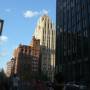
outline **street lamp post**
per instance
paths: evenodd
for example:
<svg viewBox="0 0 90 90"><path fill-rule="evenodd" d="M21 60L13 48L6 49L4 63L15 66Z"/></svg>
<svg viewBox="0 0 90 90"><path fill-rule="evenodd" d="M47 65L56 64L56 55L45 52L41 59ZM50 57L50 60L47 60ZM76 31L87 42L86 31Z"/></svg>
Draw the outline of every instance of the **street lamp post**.
<svg viewBox="0 0 90 90"><path fill-rule="evenodd" d="M0 19L0 37L2 33L3 23L4 21Z"/></svg>

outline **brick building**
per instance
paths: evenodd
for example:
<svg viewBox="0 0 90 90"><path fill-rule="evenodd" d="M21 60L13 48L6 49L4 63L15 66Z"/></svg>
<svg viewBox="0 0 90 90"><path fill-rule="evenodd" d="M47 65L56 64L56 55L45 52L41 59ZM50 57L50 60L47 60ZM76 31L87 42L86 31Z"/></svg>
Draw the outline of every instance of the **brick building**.
<svg viewBox="0 0 90 90"><path fill-rule="evenodd" d="M6 75L9 77L13 75L14 75L15 71L14 73L15 69L14 70L15 65L15 59L13 57L11 60L7 62L7 66Z"/></svg>
<svg viewBox="0 0 90 90"><path fill-rule="evenodd" d="M31 46L31 50L32 62L32 72L34 75L39 73L39 67L40 53L40 40L35 38L33 35L32 41L30 45Z"/></svg>
<svg viewBox="0 0 90 90"><path fill-rule="evenodd" d="M14 58L16 59L15 68L15 73L16 73L21 77L19 78L26 80L24 79L29 79L31 72L32 56L31 58L31 47L26 45L22 45L20 44L18 48L15 49L14 54Z"/></svg>
<svg viewBox="0 0 90 90"><path fill-rule="evenodd" d="M19 47L14 50L14 56L16 63L15 61L15 65L14 70L15 68L14 72L18 74L22 79L26 79L27 78L25 77L30 78L30 75L34 76L32 75L37 75L39 71L39 60L40 56L39 58L40 54L40 40L39 39L35 39L35 36L34 38L33 36L32 41L30 45L21 45L20 43Z"/></svg>

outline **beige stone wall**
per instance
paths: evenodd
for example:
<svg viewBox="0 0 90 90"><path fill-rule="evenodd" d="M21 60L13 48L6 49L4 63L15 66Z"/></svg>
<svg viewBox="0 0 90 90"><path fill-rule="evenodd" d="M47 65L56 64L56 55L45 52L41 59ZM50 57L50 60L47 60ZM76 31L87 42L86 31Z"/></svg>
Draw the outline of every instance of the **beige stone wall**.
<svg viewBox="0 0 90 90"><path fill-rule="evenodd" d="M39 17L41 18L39 19L36 27L35 32L34 34L35 38L40 39L41 51L42 57L41 58L42 64L41 62L41 67L42 71L48 75L49 77L53 79L54 70L55 66L55 50L56 44L55 46L56 38L56 31L55 26L50 19L49 16L45 15L41 16L43 17Z"/></svg>

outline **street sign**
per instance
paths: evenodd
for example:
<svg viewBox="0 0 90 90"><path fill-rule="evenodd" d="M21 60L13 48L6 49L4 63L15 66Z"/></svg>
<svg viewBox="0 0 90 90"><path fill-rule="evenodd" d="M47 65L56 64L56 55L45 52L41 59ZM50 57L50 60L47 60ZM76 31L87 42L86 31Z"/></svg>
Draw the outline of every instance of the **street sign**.
<svg viewBox="0 0 90 90"><path fill-rule="evenodd" d="M0 37L2 33L3 23L4 21L0 19Z"/></svg>

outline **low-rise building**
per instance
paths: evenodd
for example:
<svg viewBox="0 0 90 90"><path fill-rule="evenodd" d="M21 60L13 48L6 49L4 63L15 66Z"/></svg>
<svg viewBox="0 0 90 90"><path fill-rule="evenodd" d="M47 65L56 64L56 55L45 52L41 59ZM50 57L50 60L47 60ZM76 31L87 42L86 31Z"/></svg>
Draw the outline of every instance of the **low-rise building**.
<svg viewBox="0 0 90 90"><path fill-rule="evenodd" d="M13 58L8 62L7 63L7 68L6 73L7 77L11 77L10 76L14 75L14 71L15 71L14 67L15 63L15 59Z"/></svg>

